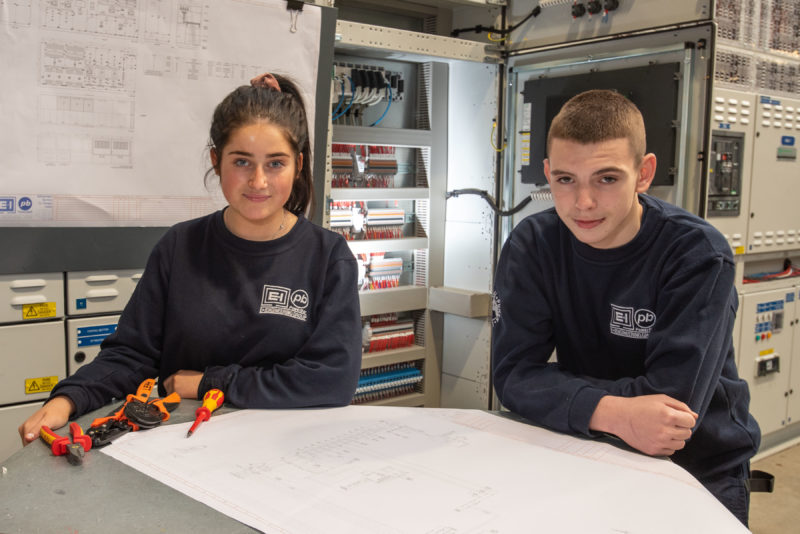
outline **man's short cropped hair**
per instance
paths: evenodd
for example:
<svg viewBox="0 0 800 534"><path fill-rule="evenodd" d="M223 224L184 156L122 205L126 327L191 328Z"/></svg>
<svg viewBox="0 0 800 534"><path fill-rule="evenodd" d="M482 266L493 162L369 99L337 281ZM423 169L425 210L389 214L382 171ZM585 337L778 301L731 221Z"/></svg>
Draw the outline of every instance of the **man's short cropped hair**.
<svg viewBox="0 0 800 534"><path fill-rule="evenodd" d="M644 123L640 110L627 98L614 90L589 90L575 96L566 102L551 123L547 139L547 150L549 155L553 139L557 138L576 142L582 144L589 144L623 138L629 141L636 166L640 165L646 149L646 140Z"/></svg>

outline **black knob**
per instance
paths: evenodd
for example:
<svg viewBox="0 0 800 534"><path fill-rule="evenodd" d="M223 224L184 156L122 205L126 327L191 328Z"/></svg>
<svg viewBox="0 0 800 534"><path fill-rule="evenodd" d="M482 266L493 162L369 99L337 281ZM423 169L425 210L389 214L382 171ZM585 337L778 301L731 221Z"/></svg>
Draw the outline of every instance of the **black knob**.
<svg viewBox="0 0 800 534"><path fill-rule="evenodd" d="M604 9L607 11L611 11L616 10L619 6L619 1L617 0L605 0L604 3Z"/></svg>
<svg viewBox="0 0 800 534"><path fill-rule="evenodd" d="M602 5L600 1L594 0L587 2L587 9L589 14L595 14L599 13L602 9Z"/></svg>
<svg viewBox="0 0 800 534"><path fill-rule="evenodd" d="M75 362L80 363L84 362L86 358L86 354L82 351L81 351L74 353L74 358Z"/></svg>
<svg viewBox="0 0 800 534"><path fill-rule="evenodd" d="M572 5L572 7L571 12L574 19L582 16L585 14L586 10L585 6L583 4L579 3L576 3Z"/></svg>

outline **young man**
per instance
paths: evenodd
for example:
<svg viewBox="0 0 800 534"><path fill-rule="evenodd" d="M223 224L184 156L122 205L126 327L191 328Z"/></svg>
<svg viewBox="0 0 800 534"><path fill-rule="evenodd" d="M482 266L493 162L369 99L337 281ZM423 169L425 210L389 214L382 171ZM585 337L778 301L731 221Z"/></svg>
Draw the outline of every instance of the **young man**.
<svg viewBox="0 0 800 534"><path fill-rule="evenodd" d="M746 525L749 502L749 461L760 445L760 430L748 410L749 390L735 368L732 332L737 306L732 255L726 240L707 221L645 194L655 174L656 156L645 152L645 130L640 112L627 98L615 92L595 90L579 94L567 102L550 125L544 169L556 207L526 218L514 229L503 248L495 278L493 330L493 381L502 405L533 422L562 432L592 436L613 434L647 455L667 456L690 472ZM558 362L548 362L555 348Z"/></svg>

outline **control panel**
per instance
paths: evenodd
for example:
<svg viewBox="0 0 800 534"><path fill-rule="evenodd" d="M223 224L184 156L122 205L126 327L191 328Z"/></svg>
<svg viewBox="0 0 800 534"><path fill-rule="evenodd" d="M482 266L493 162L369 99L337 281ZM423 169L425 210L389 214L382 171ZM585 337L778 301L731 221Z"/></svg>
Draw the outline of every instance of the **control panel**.
<svg viewBox="0 0 800 534"><path fill-rule="evenodd" d="M739 374L750 386L751 399L750 410L761 428L762 433L766 434L780 429L797 418L789 409L789 401L793 398L800 373L800 353L794 350L793 327L797 322L795 306L798 294L798 286L791 286L787 288L744 294L739 314L741 318L741 335L738 346Z"/></svg>

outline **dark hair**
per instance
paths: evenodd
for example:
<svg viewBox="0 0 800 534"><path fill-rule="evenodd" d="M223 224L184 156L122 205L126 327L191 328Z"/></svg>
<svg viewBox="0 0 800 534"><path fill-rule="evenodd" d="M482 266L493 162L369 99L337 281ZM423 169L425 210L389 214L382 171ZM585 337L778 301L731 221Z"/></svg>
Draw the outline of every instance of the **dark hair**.
<svg viewBox="0 0 800 534"><path fill-rule="evenodd" d="M618 92L610 90L589 90L575 96L566 102L551 123L547 139L547 150L549 155L553 138L569 140L584 144L596 143L614 139L628 139L636 165L640 163L645 153L646 147L645 127L640 111L630 100Z"/></svg>
<svg viewBox="0 0 800 534"><path fill-rule="evenodd" d="M216 150L220 156L233 131L258 121L264 120L282 129L295 154L303 156L303 165L298 177L293 183L292 191L284 208L296 215L303 213L309 205L313 210L313 180L311 170L311 155L306 112L302 97L296 84L286 77L274 74L281 88L280 92L268 87L240 86L225 97L214 110L210 133L210 150ZM209 169L205 175L206 185L214 170L219 171L219 158L216 169Z"/></svg>

